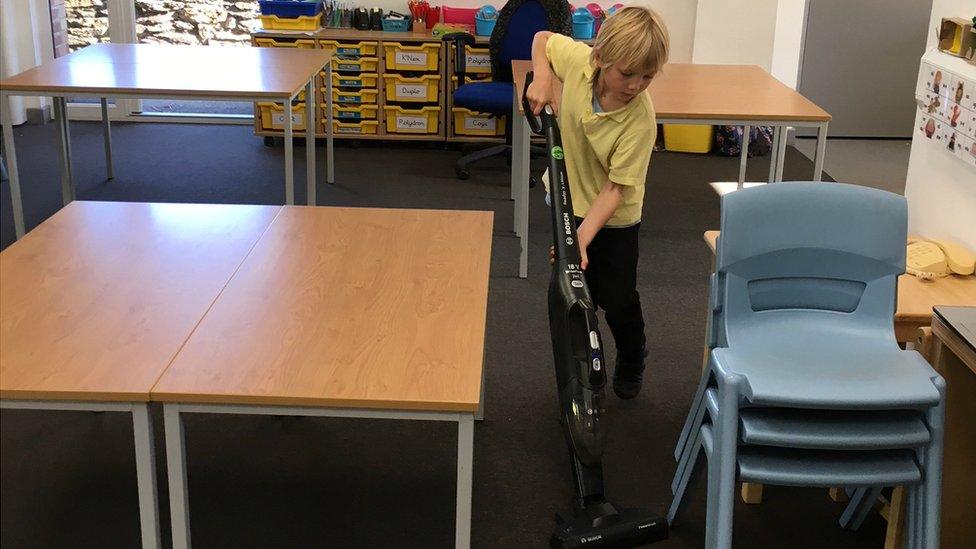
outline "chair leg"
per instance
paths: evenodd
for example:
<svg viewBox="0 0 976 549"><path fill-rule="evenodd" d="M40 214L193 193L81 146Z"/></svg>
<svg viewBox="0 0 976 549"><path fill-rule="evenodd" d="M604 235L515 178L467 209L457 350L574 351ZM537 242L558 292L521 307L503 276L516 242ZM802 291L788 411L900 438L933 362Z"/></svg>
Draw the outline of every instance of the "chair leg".
<svg viewBox="0 0 976 549"><path fill-rule="evenodd" d="M930 444L922 451L925 457L922 487L924 491L923 498L923 513L924 521L922 529L923 537L923 546L927 549L938 549L940 540L940 525L942 469L945 411L945 382L940 376L933 380L941 395L939 404L929 409L926 413L926 418L931 436Z"/></svg>
<svg viewBox="0 0 976 549"><path fill-rule="evenodd" d="M689 457L688 465L683 469L679 468L675 474L672 502L668 512L667 519L669 524L673 522L681 508L685 495L693 477L700 457L703 453L701 435L700 430L693 443L695 449ZM706 469L707 467L707 455L706 457Z"/></svg>
<svg viewBox="0 0 976 549"><path fill-rule="evenodd" d="M511 150L511 145L497 145L476 151L466 155L457 160L456 165L456 171L459 176L463 173L467 174L467 169L470 164L482 159L503 154Z"/></svg>
<svg viewBox="0 0 976 549"><path fill-rule="evenodd" d="M675 481L680 477L682 471L686 469L689 465L689 460L693 454L697 451L694 440L698 438L697 434L703 422L706 412L706 406L703 398L701 401L696 403L696 408L689 413L690 427L690 432L694 435L683 441L679 441L681 452L676 454L677 465ZM676 488L676 481L672 485L672 493Z"/></svg>
<svg viewBox="0 0 976 549"><path fill-rule="evenodd" d="M678 461L685 450L689 439L696 429L700 426L701 420L705 410L704 403L704 395L709 383L711 372L705 371L702 376L694 397L691 410L684 425L674 452L674 458Z"/></svg>
<svg viewBox="0 0 976 549"><path fill-rule="evenodd" d="M854 518L858 513L860 508L864 504L869 492L869 488L858 488L853 491L850 500L843 513L838 521L842 528L856 531L858 528L851 528L852 522Z"/></svg>
<svg viewBox="0 0 976 549"><path fill-rule="evenodd" d="M865 496L855 515L853 516L848 528L853 531L857 531L861 526L869 513L873 510L874 506L881 494L882 486L869 488L865 490Z"/></svg>
<svg viewBox="0 0 976 549"><path fill-rule="evenodd" d="M714 523L715 531L711 537L715 548L722 549L730 549L732 544L733 516L735 494L737 441L739 394L736 380L726 380L719 383L719 403L720 409L719 418L712 423L717 427L714 458L718 465L718 474L716 490L716 519ZM706 539L706 546L714 547L708 543Z"/></svg>

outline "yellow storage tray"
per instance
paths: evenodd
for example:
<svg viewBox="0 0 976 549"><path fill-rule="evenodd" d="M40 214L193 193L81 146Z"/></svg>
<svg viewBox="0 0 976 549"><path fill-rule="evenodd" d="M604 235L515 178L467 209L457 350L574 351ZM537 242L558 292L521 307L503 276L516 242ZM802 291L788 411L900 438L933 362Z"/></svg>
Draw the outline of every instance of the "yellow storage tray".
<svg viewBox="0 0 976 549"><path fill-rule="evenodd" d="M280 17L276 15L259 15L263 28L267 30L315 30L321 27L322 13L312 16L301 16L294 18L290 18Z"/></svg>
<svg viewBox="0 0 976 549"><path fill-rule="evenodd" d="M338 74L333 72L332 79L333 87L354 88L377 88L378 75L375 73L363 73L356 75ZM322 72L321 76L325 76Z"/></svg>
<svg viewBox="0 0 976 549"><path fill-rule="evenodd" d="M273 38L262 38L258 37L253 39L258 47L286 47L308 49L316 49L316 44L315 40L308 39L288 40L281 40Z"/></svg>
<svg viewBox="0 0 976 549"><path fill-rule="evenodd" d="M366 120L358 122L352 123L347 123L336 121L333 122L333 126L335 134L349 134L372 135L377 134L379 122L374 120ZM321 121L323 124L327 123L326 119Z"/></svg>
<svg viewBox="0 0 976 549"><path fill-rule="evenodd" d="M345 105L333 105L333 119L338 121L347 122L357 122L363 120L377 119L378 109L377 105L364 104L359 106ZM321 106L322 112L326 112L327 105L323 104Z"/></svg>
<svg viewBox="0 0 976 549"><path fill-rule="evenodd" d="M476 48L466 45L465 48L465 72L473 74L491 74L491 66L490 53L488 48Z"/></svg>
<svg viewBox="0 0 976 549"><path fill-rule="evenodd" d="M377 42L373 41L347 42L342 42L334 40L320 40L320 44L322 48L333 51L335 55L347 57L377 56Z"/></svg>
<svg viewBox="0 0 976 549"><path fill-rule="evenodd" d="M695 153L708 153L711 149L713 138L713 126L707 125L692 125L664 124L663 132L664 130L665 149L669 151Z"/></svg>
<svg viewBox="0 0 976 549"><path fill-rule="evenodd" d="M333 102L337 103L356 104L377 104L378 89L364 89L356 91L342 90L333 89ZM324 97L326 93L325 88L321 88L322 94Z"/></svg>
<svg viewBox="0 0 976 549"><path fill-rule="evenodd" d="M464 108L453 108L452 110L454 125L454 133L458 135L477 136L505 136L505 117L494 117L494 116L475 112Z"/></svg>
<svg viewBox="0 0 976 549"><path fill-rule="evenodd" d="M386 69L391 70L416 71L436 71L439 67L441 43L424 43L416 45L407 45L396 42L384 42L383 46Z"/></svg>
<svg viewBox="0 0 976 549"><path fill-rule="evenodd" d="M387 73L384 77L385 96L387 101L400 102L437 102L439 94L440 75L426 75L418 77L405 77L400 75Z"/></svg>
<svg viewBox="0 0 976 549"><path fill-rule="evenodd" d="M333 71L345 73L376 73L378 66L378 58L374 57L362 57L356 58L348 57L335 57L331 60Z"/></svg>
<svg viewBox="0 0 976 549"><path fill-rule="evenodd" d="M257 104L261 112L261 123L262 129L267 130L284 131L285 127L285 110L283 104L267 102L262 102ZM293 131L305 131L305 118L306 108L304 104L294 104L292 108L292 125Z"/></svg>
<svg viewBox="0 0 976 549"><path fill-rule="evenodd" d="M384 106L387 133L430 134L437 134L439 127L440 107L429 106L416 109L408 109L398 106Z"/></svg>

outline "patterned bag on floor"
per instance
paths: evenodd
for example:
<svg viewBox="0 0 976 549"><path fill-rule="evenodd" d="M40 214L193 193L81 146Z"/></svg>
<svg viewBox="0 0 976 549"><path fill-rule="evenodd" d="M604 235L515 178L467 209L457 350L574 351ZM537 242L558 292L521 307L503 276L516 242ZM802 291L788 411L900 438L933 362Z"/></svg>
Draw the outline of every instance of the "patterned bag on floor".
<svg viewBox="0 0 976 549"><path fill-rule="evenodd" d="M719 125L715 126L714 149L718 154L728 156L737 156L741 154L742 132L742 126ZM761 126L751 127L748 153L748 157L765 156L771 151L773 131L771 127Z"/></svg>

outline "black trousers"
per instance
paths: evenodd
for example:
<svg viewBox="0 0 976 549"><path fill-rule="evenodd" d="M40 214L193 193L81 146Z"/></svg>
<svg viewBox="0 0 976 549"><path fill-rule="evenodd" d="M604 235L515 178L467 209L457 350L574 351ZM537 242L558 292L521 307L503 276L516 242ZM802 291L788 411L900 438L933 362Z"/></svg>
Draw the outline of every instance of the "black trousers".
<svg viewBox="0 0 976 549"><path fill-rule="evenodd" d="M605 227L599 231L587 248L588 262L585 275L595 306L604 310L606 319L616 344L618 360L628 363L643 363L646 341L644 331L644 322L639 295L636 288L637 266L639 257L638 246L639 223L633 226L624 228L613 228ZM581 219L577 218L577 224L582 223Z"/></svg>

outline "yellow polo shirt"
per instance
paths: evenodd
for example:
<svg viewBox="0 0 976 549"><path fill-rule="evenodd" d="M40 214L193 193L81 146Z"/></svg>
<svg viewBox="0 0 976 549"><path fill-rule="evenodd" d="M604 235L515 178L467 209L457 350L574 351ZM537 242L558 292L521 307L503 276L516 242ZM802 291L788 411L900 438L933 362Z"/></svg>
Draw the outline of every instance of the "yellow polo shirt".
<svg viewBox="0 0 976 549"><path fill-rule="evenodd" d="M632 226L640 221L647 173L650 157L656 137L656 116L648 93L641 93L624 106L614 111L594 113L592 78L594 69L589 62L591 47L566 36L554 33L547 42L546 53L555 75L564 83L558 121L560 127L575 216L584 217L608 180L623 187L621 204L605 226L612 227Z"/></svg>

